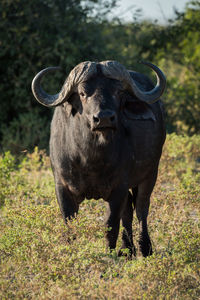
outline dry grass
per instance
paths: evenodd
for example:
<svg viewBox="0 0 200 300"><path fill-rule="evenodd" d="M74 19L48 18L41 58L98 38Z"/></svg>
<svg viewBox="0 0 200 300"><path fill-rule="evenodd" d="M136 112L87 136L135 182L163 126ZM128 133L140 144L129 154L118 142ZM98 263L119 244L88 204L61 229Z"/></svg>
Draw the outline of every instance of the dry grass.
<svg viewBox="0 0 200 300"><path fill-rule="evenodd" d="M200 136L188 137L179 137L175 135L169 135L163 154L158 181L152 196L149 219L149 229L153 244L154 254L149 258L142 258L139 252L136 259L128 261L124 258L118 258L116 252L108 253L105 246L104 229L103 221L105 210L105 205L103 201L86 200L82 205L78 217L66 226L63 223L55 198L53 178L50 168L48 158L44 153L36 151L28 155L18 164L9 153L0 158L0 195L1 207L0 224L1 228L0 245L0 299L7 299L200 299L200 293L200 234L199 212L200 202ZM138 237L137 233L138 225L134 217L134 239L136 244Z"/></svg>

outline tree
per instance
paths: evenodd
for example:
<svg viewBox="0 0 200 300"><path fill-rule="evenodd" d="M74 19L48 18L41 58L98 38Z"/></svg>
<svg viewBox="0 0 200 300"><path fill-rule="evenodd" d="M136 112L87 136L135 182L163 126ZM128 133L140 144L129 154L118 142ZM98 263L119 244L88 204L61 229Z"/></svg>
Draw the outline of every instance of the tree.
<svg viewBox="0 0 200 300"><path fill-rule="evenodd" d="M106 14L115 4L115 0L108 1L104 0L90 0L86 1L76 0L36 0L32 1L20 0L1 0L0 47L1 68L0 77L1 83L0 87L1 99L0 122L0 136L1 144L4 149L9 148L15 151L23 149L32 149L36 144L43 148L47 147L49 122L52 112L37 105L33 97L30 88L31 82L35 74L43 68L53 65L58 65L62 67L62 71L47 79L46 86L49 92L54 92L62 87L57 84L63 81L67 73L78 63L85 60L94 60L104 58L106 50L102 45L103 44L100 23L104 22Z"/></svg>
<svg viewBox="0 0 200 300"><path fill-rule="evenodd" d="M162 44L156 46L157 50L156 59L166 72L168 79L168 89L165 99L166 105L168 129L171 131L175 130L180 133L194 134L200 132L200 79L200 30L200 1L190 1L186 6L185 11L181 13L177 11L175 20L172 20L170 25L165 27L162 33Z"/></svg>

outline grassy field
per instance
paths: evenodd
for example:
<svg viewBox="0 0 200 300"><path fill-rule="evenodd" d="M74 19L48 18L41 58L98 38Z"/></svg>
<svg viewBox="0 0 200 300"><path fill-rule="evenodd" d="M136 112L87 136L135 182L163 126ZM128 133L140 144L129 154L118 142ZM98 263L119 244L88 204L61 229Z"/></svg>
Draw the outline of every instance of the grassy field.
<svg viewBox="0 0 200 300"><path fill-rule="evenodd" d="M154 255L144 259L138 251L137 257L132 260L117 256L117 251L110 253L106 250L104 234L105 234L104 217L106 207L104 201L86 200L81 206L79 216L65 227L56 200L54 190L54 183L48 157L42 152L35 149L34 153L24 155L24 159L18 160L8 153L0 157L0 227L0 299L189 299L200 299L200 185L200 136L186 137L177 136L173 134L167 137L167 141L164 149L157 183L151 199L150 213L148 218L149 230L153 245ZM138 249L138 223L135 216L133 227L135 244ZM118 249L121 242L119 238Z"/></svg>

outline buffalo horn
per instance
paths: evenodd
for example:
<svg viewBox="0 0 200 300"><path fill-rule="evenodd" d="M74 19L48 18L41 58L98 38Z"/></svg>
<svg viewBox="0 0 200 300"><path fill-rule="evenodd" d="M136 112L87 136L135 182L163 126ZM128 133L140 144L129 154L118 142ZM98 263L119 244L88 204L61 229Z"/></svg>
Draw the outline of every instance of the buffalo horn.
<svg viewBox="0 0 200 300"><path fill-rule="evenodd" d="M159 68L153 64L149 62L146 62L142 61L139 63L141 63L148 66L155 71L157 78L157 83L155 87L152 90L148 91L141 91L133 80L132 79L131 88L135 96L140 100L149 104L155 103L161 96L163 94L166 84L166 80L165 76Z"/></svg>
<svg viewBox="0 0 200 300"><path fill-rule="evenodd" d="M64 102L65 100L64 94L63 96L62 94L62 89L58 94L52 95L47 94L42 88L41 85L41 81L44 75L45 75L50 72L60 69L60 67L48 67L39 72L34 78L32 82L32 91L34 96L37 100L40 103L45 106L49 107L53 107L58 105Z"/></svg>
<svg viewBox="0 0 200 300"><path fill-rule="evenodd" d="M87 61L82 63L81 63L74 68L70 73L65 82L61 90L58 94L52 95L47 94L42 88L41 85L41 81L44 75L48 74L50 72L60 69L59 67L49 67L39 72L34 78L32 82L32 88L33 94L38 102L45 106L50 107L54 107L59 105L67 101L67 100L73 92L75 88L78 84L84 80L86 80L92 76L96 71L96 63Z"/></svg>

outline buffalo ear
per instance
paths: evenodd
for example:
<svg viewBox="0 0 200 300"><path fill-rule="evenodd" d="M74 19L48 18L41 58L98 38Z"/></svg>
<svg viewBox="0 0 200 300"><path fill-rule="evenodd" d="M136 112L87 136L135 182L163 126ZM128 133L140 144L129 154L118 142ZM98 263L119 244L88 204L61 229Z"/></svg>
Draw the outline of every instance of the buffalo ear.
<svg viewBox="0 0 200 300"><path fill-rule="evenodd" d="M77 112L82 113L82 106L79 95L77 93L73 93L63 105L67 115L68 118L70 115L75 116L75 115Z"/></svg>
<svg viewBox="0 0 200 300"><path fill-rule="evenodd" d="M63 104L62 105L64 108L65 112L67 116L67 117L71 117L70 116L72 112L72 105L67 102L66 102Z"/></svg>
<svg viewBox="0 0 200 300"><path fill-rule="evenodd" d="M125 104L124 109L124 115L125 115L127 119L134 120L150 120L156 121L155 115L154 114L150 107L150 106L143 102L136 101L132 102L131 101L127 101Z"/></svg>

